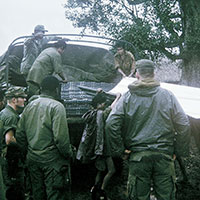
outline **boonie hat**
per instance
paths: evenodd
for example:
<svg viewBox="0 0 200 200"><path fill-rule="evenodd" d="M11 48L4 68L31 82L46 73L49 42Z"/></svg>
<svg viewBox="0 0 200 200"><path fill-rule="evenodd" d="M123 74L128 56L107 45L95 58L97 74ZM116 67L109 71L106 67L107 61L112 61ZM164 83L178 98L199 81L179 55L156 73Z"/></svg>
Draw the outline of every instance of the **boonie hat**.
<svg viewBox="0 0 200 200"><path fill-rule="evenodd" d="M155 68L154 64L151 60L145 59L140 59L142 60L138 60L136 63L136 68L135 66L136 69L141 68L150 68L154 69Z"/></svg>
<svg viewBox="0 0 200 200"><path fill-rule="evenodd" d="M45 29L44 25L37 25L34 29L35 34L37 32L48 32L48 30L45 30Z"/></svg>
<svg viewBox="0 0 200 200"><path fill-rule="evenodd" d="M12 86L14 87L10 87L5 93L5 96L8 97L19 97L26 98L27 96L21 87L20 87Z"/></svg>

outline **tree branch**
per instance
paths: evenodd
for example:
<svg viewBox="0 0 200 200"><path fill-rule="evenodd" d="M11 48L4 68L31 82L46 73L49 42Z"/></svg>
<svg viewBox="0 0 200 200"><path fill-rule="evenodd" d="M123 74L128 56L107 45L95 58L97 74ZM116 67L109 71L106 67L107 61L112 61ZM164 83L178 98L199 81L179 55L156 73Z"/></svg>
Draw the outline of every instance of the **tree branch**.
<svg viewBox="0 0 200 200"><path fill-rule="evenodd" d="M136 5L141 4L147 1L148 0L127 0L130 5Z"/></svg>
<svg viewBox="0 0 200 200"><path fill-rule="evenodd" d="M165 47L159 45L158 47L157 45L157 49L169 58L174 61L174 60L179 59L183 58L182 57L181 54L175 55L177 54L172 54L172 53L165 49Z"/></svg>

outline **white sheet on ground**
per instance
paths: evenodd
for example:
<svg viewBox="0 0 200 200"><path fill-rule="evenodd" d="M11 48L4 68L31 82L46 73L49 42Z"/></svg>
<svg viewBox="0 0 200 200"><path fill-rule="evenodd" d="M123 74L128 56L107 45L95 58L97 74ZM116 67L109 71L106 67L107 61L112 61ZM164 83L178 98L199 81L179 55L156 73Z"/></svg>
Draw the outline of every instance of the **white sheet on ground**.
<svg viewBox="0 0 200 200"><path fill-rule="evenodd" d="M192 117L196 118L200 118L200 88L191 87L187 86L173 84L165 83L161 83L161 87L162 87L170 91L175 95L182 107L186 114ZM136 81L136 78L131 78L128 77L124 78L111 90L108 92L114 94L119 93L123 94L128 91L128 85L134 81Z"/></svg>

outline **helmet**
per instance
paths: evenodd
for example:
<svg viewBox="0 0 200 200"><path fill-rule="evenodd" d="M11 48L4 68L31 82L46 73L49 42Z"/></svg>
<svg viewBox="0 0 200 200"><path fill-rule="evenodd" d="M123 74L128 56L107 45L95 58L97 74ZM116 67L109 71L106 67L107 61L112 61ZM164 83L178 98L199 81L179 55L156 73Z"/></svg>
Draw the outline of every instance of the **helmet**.
<svg viewBox="0 0 200 200"><path fill-rule="evenodd" d="M47 32L49 31L44 29L46 28L42 25L37 25L34 29L34 33L41 32Z"/></svg>
<svg viewBox="0 0 200 200"><path fill-rule="evenodd" d="M5 93L6 98L11 97L19 97L26 98L27 96L22 88L20 87L12 86L14 87L10 87Z"/></svg>

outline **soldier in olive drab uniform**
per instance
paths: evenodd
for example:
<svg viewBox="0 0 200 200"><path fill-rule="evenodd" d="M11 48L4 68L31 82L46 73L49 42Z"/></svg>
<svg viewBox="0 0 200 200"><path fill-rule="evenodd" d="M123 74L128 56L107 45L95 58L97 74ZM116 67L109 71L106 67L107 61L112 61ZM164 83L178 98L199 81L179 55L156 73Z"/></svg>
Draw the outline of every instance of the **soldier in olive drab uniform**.
<svg viewBox="0 0 200 200"><path fill-rule="evenodd" d="M188 143L190 129L189 120L174 95L166 89L161 88L159 83L154 80L154 63L149 60L143 59L136 62L136 76L138 80L129 85L129 91L122 96L115 107L111 112L107 120L107 125L106 129L107 133L110 137L110 143L112 154L115 155L122 156L125 149L131 151L129 159L128 195L130 200L138 199L143 200L150 200L151 183L152 185L158 200L175 200L175 173L173 156L174 154L183 155L187 153L189 142Z"/></svg>
<svg viewBox="0 0 200 200"><path fill-rule="evenodd" d="M117 45L117 52L114 56L115 63L115 67L122 76L123 77L132 77L135 71L135 59L132 53L124 49L123 45Z"/></svg>
<svg viewBox="0 0 200 200"><path fill-rule="evenodd" d="M41 87L42 93L38 97L34 96L33 100L26 106L18 124L16 135L16 139L23 152L28 154L26 156L31 179L33 196L34 200L57 200L55 199L64 200L70 199L70 157L72 153L70 142L65 108L61 103L55 100L55 99L59 85L58 79L52 76L48 76L41 82Z"/></svg>
<svg viewBox="0 0 200 200"><path fill-rule="evenodd" d="M23 166L21 162L16 163L17 166L13 167L18 168L18 169L14 175L9 171L13 166L9 166L9 162L6 151L8 146L11 145L12 142L16 142L15 137L15 133L17 125L19 118L20 111L23 109L25 100L26 100L26 95L22 89L23 88L17 87L11 87L6 91L5 95L7 100L7 104L6 106L0 113L1 133L0 131L1 139L2 152L3 166L3 179L6 189L6 193L7 199L14 198L13 196L18 197L15 196L14 190L18 194L23 191L23 178L24 180L23 171ZM21 193L21 199L23 199L23 193ZM12 196L11 192L14 195Z"/></svg>
<svg viewBox="0 0 200 200"><path fill-rule="evenodd" d="M23 56L21 64L20 71L25 77L26 78L31 67L34 62L39 55L42 51L45 45L50 41L59 39L59 37L44 37L45 32L47 32L47 31L43 25L38 25L34 28L34 32L32 37L27 39L24 43L24 47Z"/></svg>
<svg viewBox="0 0 200 200"><path fill-rule="evenodd" d="M3 182L2 167L2 160L1 156L2 150L2 144L3 138L2 134L1 134L0 135L0 198L1 200L5 200L5 190ZM0 112L4 107L4 102L5 104L4 97L4 91L0 89ZM0 133L1 133L2 133L3 127L3 123L0 119Z"/></svg>
<svg viewBox="0 0 200 200"><path fill-rule="evenodd" d="M67 82L67 80L63 72L62 65L61 55L66 47L66 45L65 40L59 40L55 45L55 47L50 47L44 50L38 57L33 64L28 74L27 80L29 95L39 94L40 86L40 85L42 81L46 76L51 75L54 73L58 74L61 78L62 78L63 82Z"/></svg>

